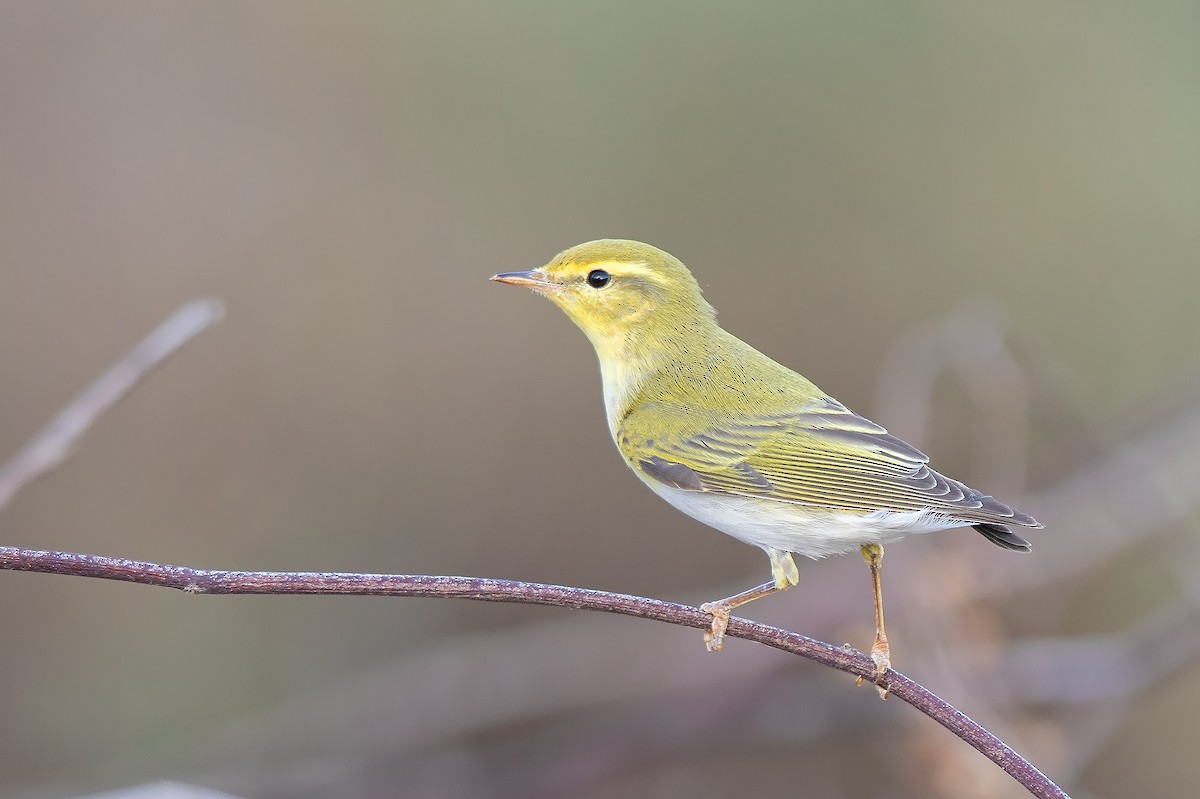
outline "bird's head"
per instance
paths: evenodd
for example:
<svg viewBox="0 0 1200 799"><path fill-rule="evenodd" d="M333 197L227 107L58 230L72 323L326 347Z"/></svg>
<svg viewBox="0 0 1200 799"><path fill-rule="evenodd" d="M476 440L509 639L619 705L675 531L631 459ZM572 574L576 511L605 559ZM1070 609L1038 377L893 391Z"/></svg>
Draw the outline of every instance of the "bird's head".
<svg viewBox="0 0 1200 799"><path fill-rule="evenodd" d="M715 312L704 299L699 285L682 262L671 255L651 245L629 240L603 239L580 244L561 253L546 265L529 271L497 274L491 280L529 288L546 296L563 310L589 337L602 357L632 344L641 347L654 343L665 347L681 335L714 325Z"/></svg>

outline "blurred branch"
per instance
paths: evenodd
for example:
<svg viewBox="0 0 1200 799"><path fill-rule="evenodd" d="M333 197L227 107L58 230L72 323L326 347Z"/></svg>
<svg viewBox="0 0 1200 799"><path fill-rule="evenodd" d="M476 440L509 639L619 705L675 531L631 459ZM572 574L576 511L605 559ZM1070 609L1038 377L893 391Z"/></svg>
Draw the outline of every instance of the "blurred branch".
<svg viewBox="0 0 1200 799"><path fill-rule="evenodd" d="M1190 602L1182 600L1160 609L1144 620L1118 633L1072 639L1055 637L1015 641L1004 656L1000 669L1015 676L997 689L1014 694L1006 701L1028 703L1085 704L1120 700L1139 693L1168 674L1193 662L1200 653L1200 615Z"/></svg>
<svg viewBox="0 0 1200 799"><path fill-rule="evenodd" d="M223 308L219 300L207 299L190 300L141 341L124 357L88 386L64 408L20 451L0 467L0 509L4 508L21 489L61 465L70 455L81 437L95 422L100 415L123 397L150 372L197 335L222 318Z"/></svg>
<svg viewBox="0 0 1200 799"><path fill-rule="evenodd" d="M156 782L129 788L118 789L113 791L89 795L78 799L238 799L238 797L225 793L221 793L197 786L173 782Z"/></svg>
<svg viewBox="0 0 1200 799"><path fill-rule="evenodd" d="M894 338L883 361L877 384L875 407L904 438L931 443L936 387L943 374L952 375L987 423L973 426L969 432L979 437L974 448L980 458L974 472L988 484L1004 488L1007 494L1024 484L1032 390L1026 372L1010 348L1006 320L1002 311L990 303L964 303L945 317L914 325Z"/></svg>
<svg viewBox="0 0 1200 799"><path fill-rule="evenodd" d="M249 572L204 570L91 555L0 547L0 569L98 578L178 589L196 594L349 595L401 596L436 598L464 598L485 601L545 605L614 613L696 628L708 628L712 617L696 608L648 598L570 587L471 577L337 573ZM993 761L1037 797L1065 797L1066 793L1000 739L918 683L891 669L875 681L873 661L858 651L831 645L785 630L740 619L732 619L727 634L801 656L821 664L872 681L930 717Z"/></svg>

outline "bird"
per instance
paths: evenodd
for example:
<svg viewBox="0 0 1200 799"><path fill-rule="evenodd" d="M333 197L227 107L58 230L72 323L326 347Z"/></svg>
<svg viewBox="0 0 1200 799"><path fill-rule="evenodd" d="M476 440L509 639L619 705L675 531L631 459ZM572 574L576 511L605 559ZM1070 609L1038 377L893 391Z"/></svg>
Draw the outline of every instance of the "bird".
<svg viewBox="0 0 1200 799"><path fill-rule="evenodd" d="M874 592L875 636L870 654L880 695L888 696L881 680L891 666L891 651L885 629L881 577L884 546L914 534L969 527L1006 551L1029 552L1032 545L1011 528L1042 528L1035 518L934 470L923 452L837 401L800 374L768 357L721 327L697 280L680 260L655 246L631 240L599 239L568 248L541 268L496 274L490 280L534 290L553 302L580 328L593 345L599 361L609 431L625 463L646 486L676 509L767 554L773 580L700 607L713 618L704 638L708 651L720 651L733 609L798 584L799 574L793 555L816 559L859 550L868 567Z"/></svg>

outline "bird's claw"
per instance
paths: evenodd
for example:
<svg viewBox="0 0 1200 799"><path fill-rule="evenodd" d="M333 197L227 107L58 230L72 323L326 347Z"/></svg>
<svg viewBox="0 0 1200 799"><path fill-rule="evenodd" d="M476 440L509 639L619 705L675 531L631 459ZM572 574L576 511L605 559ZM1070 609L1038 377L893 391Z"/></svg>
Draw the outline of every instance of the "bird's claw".
<svg viewBox="0 0 1200 799"><path fill-rule="evenodd" d="M875 666L873 681L881 699L886 700L890 694L890 688L882 684L887 671L891 668L890 655L890 648L886 641L877 641L871 650L870 657ZM856 686L862 686L864 682L864 677L860 676L856 680Z"/></svg>
<svg viewBox="0 0 1200 799"><path fill-rule="evenodd" d="M885 639L875 643L870 654L871 659L875 666L875 679L876 687L881 699L886 700L890 693L890 689L881 683L891 666L890 655L890 648Z"/></svg>
<svg viewBox="0 0 1200 799"><path fill-rule="evenodd" d="M872 649L870 656L876 667L876 672L875 676L877 680L883 677L887 670L891 668L890 655L890 650L886 643L881 646L877 646Z"/></svg>
<svg viewBox="0 0 1200 799"><path fill-rule="evenodd" d="M700 607L701 611L710 614L713 618L710 628L704 632L706 650L710 652L718 652L722 650L724 636L727 629L730 617L730 610L721 607L719 603L706 603Z"/></svg>

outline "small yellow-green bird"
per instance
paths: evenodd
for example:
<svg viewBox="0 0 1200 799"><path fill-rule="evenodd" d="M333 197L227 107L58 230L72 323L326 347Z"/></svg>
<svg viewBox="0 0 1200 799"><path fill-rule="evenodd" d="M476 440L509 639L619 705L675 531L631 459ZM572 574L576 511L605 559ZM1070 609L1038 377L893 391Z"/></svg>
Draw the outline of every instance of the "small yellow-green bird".
<svg viewBox="0 0 1200 799"><path fill-rule="evenodd" d="M491 280L530 288L556 303L592 341L600 362L609 429L626 463L647 486L677 509L733 537L764 549L770 561L774 581L701 607L714 618L705 636L709 651L719 651L732 609L799 582L793 554L817 558L859 549L870 568L875 596L876 637L871 652L878 681L891 664L884 624L880 579L883 545L913 534L970 526L999 547L1028 552L1031 545L1007 526L1042 527L1035 519L930 468L925 454L825 394L813 383L722 329L695 279L681 261L659 249L637 241L605 239L568 248L542 268L494 275Z"/></svg>

